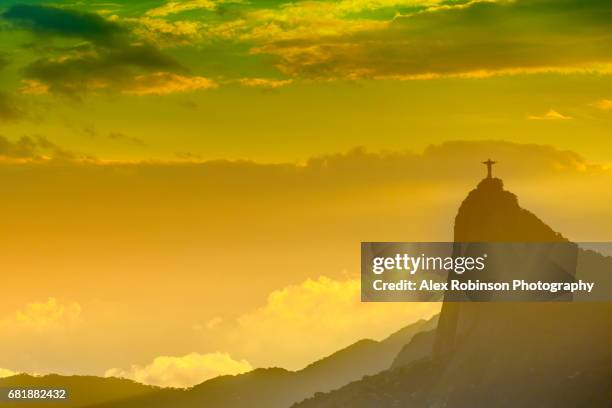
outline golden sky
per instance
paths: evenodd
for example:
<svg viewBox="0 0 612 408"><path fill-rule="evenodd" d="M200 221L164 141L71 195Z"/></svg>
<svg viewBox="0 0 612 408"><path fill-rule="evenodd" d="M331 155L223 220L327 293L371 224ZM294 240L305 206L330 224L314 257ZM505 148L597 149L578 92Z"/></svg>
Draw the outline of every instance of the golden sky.
<svg viewBox="0 0 612 408"><path fill-rule="evenodd" d="M0 202L3 257L3 299L0 305L0 375L18 371L121 375L160 385L187 385L178 377L196 382L222 373L236 373L262 366L300 367L366 336L379 339L415 319L436 313L438 304L359 304L359 242L364 241L422 241L451 239L453 217L461 200L484 174L480 161L490 157L500 162L495 171L525 207L577 242L611 240L610 178L612 115L612 32L609 25L612 8L608 0L530 0L502 1L372 0L309 1L153 0L101 2L6 0L0 6ZM312 345L300 341L305 334L321 340ZM177 365L187 367L188 375L172 371Z"/></svg>

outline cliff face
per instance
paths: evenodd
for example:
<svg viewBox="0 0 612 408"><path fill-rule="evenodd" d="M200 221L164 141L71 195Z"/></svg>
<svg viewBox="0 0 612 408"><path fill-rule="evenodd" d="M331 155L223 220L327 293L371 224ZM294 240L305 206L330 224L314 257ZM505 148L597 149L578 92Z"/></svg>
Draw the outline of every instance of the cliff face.
<svg viewBox="0 0 612 408"><path fill-rule="evenodd" d="M406 365L397 364L391 370L349 385L337 391L308 400L298 406L302 408L341 407L362 408L401 407L445 407L449 408L496 407L608 407L612 396L612 330L609 323L612 319L612 304L556 302L536 303L452 302L452 297L446 297L435 334L433 355L418 362ZM521 208L515 195L503 189L503 183L500 179L486 178L461 203L455 222L454 235L456 243L510 242L553 243L569 249L561 254L561 276L576 273L578 248L527 210ZM612 258L599 257L607 270L612 271ZM540 267L528 271L536 274L543 273Z"/></svg>
<svg viewBox="0 0 612 408"><path fill-rule="evenodd" d="M592 370L594 361L611 361L610 339L612 331L605 326L611 315L611 307L607 304L593 304L562 302L540 303L489 303L445 301L436 335L435 358L440 361L448 361L451 367L464 366L469 378L475 379L472 386L485 385L481 380L503 389L503 384L515 384L517 392L527 385L523 382L534 372L552 376L572 375L572 372ZM530 212L520 207L517 197L504 189L501 179L488 178L481 181L476 189L472 190L460 206L455 221L454 242L548 243L543 246L530 244L528 253L519 252L518 257L540 258L546 261L536 263L536 268L516 268L521 259L505 258L498 263L497 269L482 272L488 274L505 274L504 280L518 278L517 274L526 273L531 280L550 278L550 265L554 266L554 281L572 279L576 273L578 248ZM470 393L456 393L457 401L470 400ZM494 361L504 369L488 364L480 364L475 361ZM537 384L538 378L530 378ZM544 253L531 253L538 250Z"/></svg>
<svg viewBox="0 0 612 408"><path fill-rule="evenodd" d="M485 271L469 273L459 276L454 274L448 278L467 280L472 279L506 281L524 278L531 280L571 281L575 275L578 249L560 234L556 232L532 213L520 207L517 197L511 192L504 190L502 180L497 178L485 178L467 196L461 204L455 219L454 230L455 256L460 256L460 252L474 250L478 253L494 254L496 250L495 243L516 243L519 249L513 254L506 250L498 251L496 265L491 265L493 260L489 258L489 265ZM477 293L471 298L467 296L459 296L455 293L448 293L445 298L435 343L435 352L438 357L448 354L474 330L502 330L499 324L529 318L532 312L542 313L536 304L482 304L469 302L469 300L492 300L479 298ZM524 258L529 258L530 265L520 264ZM528 248L520 243L532 243ZM572 300L568 297L555 300ZM556 270L563 265L563 271ZM540 261L534 264L534 258ZM541 247L534 244L542 243Z"/></svg>

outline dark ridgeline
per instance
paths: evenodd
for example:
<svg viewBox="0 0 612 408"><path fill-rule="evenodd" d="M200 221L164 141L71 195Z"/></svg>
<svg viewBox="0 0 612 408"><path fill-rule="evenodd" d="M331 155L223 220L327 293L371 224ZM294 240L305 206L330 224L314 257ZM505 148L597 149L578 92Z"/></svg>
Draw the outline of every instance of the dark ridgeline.
<svg viewBox="0 0 612 408"><path fill-rule="evenodd" d="M450 408L498 407L502 408L529 407L547 408L570 407L611 407L612 397L612 302L593 303L543 302L538 303L452 302L453 296L446 294L437 330L419 334L399 353L390 370L348 385L339 390L312 398L294 406L294 408L340 408L444 407ZM455 220L454 242L476 244L455 244L454 251L483 251L477 242L518 243L522 242L543 243L547 262L536 262L537 267L530 270L537 278L571 280L575 274L612 273L612 258L580 249L548 226L532 213L520 207L516 196L504 189L501 179L492 177L492 161L488 161L489 174L462 202ZM521 259L504 259L497 266L502 266L502 276L510 272L503 266L518 263ZM410 357L425 350L429 350L430 357L416 361ZM566 296L549 300L568 300ZM491 273L491 267L481 273Z"/></svg>

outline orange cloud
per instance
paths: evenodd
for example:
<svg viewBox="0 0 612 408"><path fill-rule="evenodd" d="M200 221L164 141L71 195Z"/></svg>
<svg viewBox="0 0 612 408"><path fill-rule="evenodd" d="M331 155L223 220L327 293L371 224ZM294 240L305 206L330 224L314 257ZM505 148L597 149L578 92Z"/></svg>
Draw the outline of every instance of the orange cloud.
<svg viewBox="0 0 612 408"><path fill-rule="evenodd" d="M533 120L569 120L573 119L573 117L564 115L560 113L555 110L551 109L546 113L542 115L530 115L529 114L528 119Z"/></svg>
<svg viewBox="0 0 612 408"><path fill-rule="evenodd" d="M135 77L133 83L123 90L125 94L142 96L147 95L166 95L176 93L192 92L198 90L215 88L219 85L212 80L199 76L195 76L189 77L167 72L160 72L147 75L142 75Z"/></svg>
<svg viewBox="0 0 612 408"><path fill-rule="evenodd" d="M20 92L27 95L43 95L49 93L49 86L37 80L27 79L22 81L23 85L20 89Z"/></svg>
<svg viewBox="0 0 612 408"><path fill-rule="evenodd" d="M201 9L214 10L219 3L225 2L221 0L184 0L182 1L170 1L161 6L157 7L146 12L146 15L152 17L164 17L169 15L191 10Z"/></svg>
<svg viewBox="0 0 612 408"><path fill-rule="evenodd" d="M594 106L599 109L604 110L612 110L612 100L604 99L603 99L594 103L593 106Z"/></svg>
<svg viewBox="0 0 612 408"><path fill-rule="evenodd" d="M151 18L147 16L126 21L134 21L137 25L134 32L139 36L159 46L172 46L188 44L201 38L202 23L198 21L178 20L180 21L169 21L159 18Z"/></svg>
<svg viewBox="0 0 612 408"><path fill-rule="evenodd" d="M293 80L289 79L285 80L280 80L265 78L243 78L238 81L241 85L249 87L256 87L272 89L280 88L292 84Z"/></svg>

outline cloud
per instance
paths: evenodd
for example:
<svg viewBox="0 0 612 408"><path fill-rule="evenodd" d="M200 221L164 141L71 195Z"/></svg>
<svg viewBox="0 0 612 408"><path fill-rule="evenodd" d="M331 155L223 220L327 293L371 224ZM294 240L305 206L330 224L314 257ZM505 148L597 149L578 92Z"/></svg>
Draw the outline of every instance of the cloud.
<svg viewBox="0 0 612 408"><path fill-rule="evenodd" d="M146 146L146 144L142 139L126 135L124 133L118 132L113 132L109 133L108 138L115 141L125 142L131 144L139 146Z"/></svg>
<svg viewBox="0 0 612 408"><path fill-rule="evenodd" d="M564 115L556 111L551 109L546 113L542 115L530 115L529 114L528 119L533 120L550 120L554 121L563 120L569 120L573 119L573 117Z"/></svg>
<svg viewBox="0 0 612 408"><path fill-rule="evenodd" d="M296 369L321 357L332 353L362 338L383 338L404 325L422 318L427 318L439 312L440 305L436 303L362 303L360 296L360 283L358 279L337 280L323 277L314 280L309 279L299 284L289 286L272 292L268 297L265 305L238 318L236 327L230 331L228 341L244 354L261 357L266 355L271 361L293 362L288 368ZM316 342L303 341L306 338L315 338Z"/></svg>
<svg viewBox="0 0 612 408"><path fill-rule="evenodd" d="M0 158L4 159L25 160L47 160L51 159L58 160L65 160L82 159L87 157L67 151L53 143L44 137L40 136L23 136L14 141L12 141L0 134Z"/></svg>
<svg viewBox="0 0 612 408"><path fill-rule="evenodd" d="M8 369L0 368L0 378L4 378L13 376L18 374L18 373Z"/></svg>
<svg viewBox="0 0 612 408"><path fill-rule="evenodd" d="M612 100L603 99L593 103L595 104L592 105L601 110L612 110Z"/></svg>
<svg viewBox="0 0 612 408"><path fill-rule="evenodd" d="M271 44L284 41L317 41L323 38L332 38L350 34L382 29L388 26L389 22L380 20L344 18L347 11L340 6L345 3L325 2L306 2L286 3L275 9L258 9L245 12L237 19L214 25L206 30L205 36L214 39L226 39L253 42L260 44ZM257 47L252 52L257 52Z"/></svg>
<svg viewBox="0 0 612 408"><path fill-rule="evenodd" d="M94 13L89 13L48 6L13 6L2 16L18 28L29 30L38 35L44 35L46 42L56 37L74 39L81 41L59 47L44 47L44 55L27 65L23 70L25 77L24 86L20 92L27 94L43 94L49 92L76 96L88 92L113 89L121 90L132 85L134 80L140 80L147 74L162 72L186 74L187 69L172 57L161 52L157 46L149 42L144 42L128 28Z"/></svg>
<svg viewBox="0 0 612 408"><path fill-rule="evenodd" d="M243 3L239 0L183 0L181 1L168 1L163 5L152 9L146 12L146 15L152 17L164 17L169 15L192 10L204 9L205 10L215 10L220 4L229 3Z"/></svg>
<svg viewBox="0 0 612 408"><path fill-rule="evenodd" d="M130 84L125 86L123 92L127 94L140 96L147 95L165 95L175 93L180 93L191 92L199 90L216 88L218 86L213 80L198 76L183 76L167 72L156 72L158 73L137 76Z"/></svg>
<svg viewBox="0 0 612 408"><path fill-rule="evenodd" d="M115 368L110 369L105 372L105 377L118 377L131 379L140 383L165 387L185 388L193 386L212 378L222 375L234 375L244 373L252 370L251 365L245 360L235 360L227 353L216 352L207 354L191 353L181 357L163 356L157 357L149 364L144 366L134 365L126 370Z"/></svg>
<svg viewBox="0 0 612 408"><path fill-rule="evenodd" d="M612 29L604 16L610 13L612 5L604 0L518 0L514 1L475 1L431 7L398 15L387 24L338 36L321 34L317 38L305 37L289 39L281 37L260 44L251 50L254 54L274 54L278 59L277 67L287 74L312 78L394 78L399 77L421 79L481 72L512 72L517 70L526 73L546 70L563 72L580 69L609 72L612 59L608 51L612 46Z"/></svg>
<svg viewBox="0 0 612 408"><path fill-rule="evenodd" d="M419 80L447 77L458 78L481 78L499 75L520 75L546 72L571 73L612 73L612 58L607 50L612 48L612 30L605 17L612 7L607 0L543 0L489 1L475 0L455 2L432 0L359 0L276 2L263 4L226 0L187 0L166 2L138 16L105 18L101 15L56 7L31 5L11 6L3 17L15 26L49 38L57 36L83 40L87 43L57 49L40 59L46 68L78 73L74 78L57 73L53 79L26 69L27 79L47 85L52 92L74 93L99 89L120 89L134 77L164 71L186 76L188 70L176 61L173 67L160 68L133 61L123 64L113 60L109 49L124 50L123 54L138 53L138 47L160 47L191 46L216 47L240 51L223 54L230 59L217 62L214 69L230 68L223 64L262 59L290 77L326 80L342 79ZM232 4L243 4L230 12L224 9ZM194 10L177 19L176 14ZM241 72L237 79L252 76Z"/></svg>
<svg viewBox="0 0 612 408"><path fill-rule="evenodd" d="M201 162L205 159L203 157L201 154L190 152L175 152L174 156L180 161L184 161Z"/></svg>
<svg viewBox="0 0 612 408"><path fill-rule="evenodd" d="M0 122L5 121L14 121L23 118L24 114L23 110L19 108L13 99L10 95L4 92L0 91Z"/></svg>
<svg viewBox="0 0 612 408"><path fill-rule="evenodd" d="M293 83L292 79L281 80L266 78L242 78L237 81L242 85L248 87L257 87L262 88L275 89L287 86Z"/></svg>
<svg viewBox="0 0 612 408"><path fill-rule="evenodd" d="M284 2L276 4L277 7L267 7L245 10L238 19L228 21L212 27L206 33L214 38L218 37L260 42L293 41L307 40L311 41L323 38L332 39L346 35L384 29L388 27L391 19L402 9L420 10L439 4L440 0L342 0L338 1L314 1Z"/></svg>
<svg viewBox="0 0 612 408"><path fill-rule="evenodd" d="M20 89L20 92L27 95L44 95L49 93L49 86L37 80L27 79L22 81L23 85Z"/></svg>
<svg viewBox="0 0 612 408"><path fill-rule="evenodd" d="M8 20L18 27L29 30L41 35L58 35L85 39L93 42L106 44L114 41L125 34L125 30L116 23L105 19L97 14L47 6L18 4L11 6L3 15L4 19Z"/></svg>
<svg viewBox="0 0 612 408"><path fill-rule="evenodd" d="M25 308L16 312L13 322L16 327L36 331L45 331L52 329L67 327L71 326L78 322L81 314L81 308L79 304L75 302L63 304L58 302L55 298L50 298L45 302L36 302L26 305Z"/></svg>
<svg viewBox="0 0 612 408"><path fill-rule="evenodd" d="M549 145L525 144L494 140L468 141L457 140L427 146L421 154L409 152L370 152L363 148L357 148L345 153L326 155L311 158L307 163L306 174L319 174L323 177L336 180L337 183L348 186L354 183L361 188L368 183L436 183L451 184L456 180L463 184L466 180L477 178L482 175L482 166L472 166L491 156L504 166L500 168L509 177L521 180L530 180L534 177L559 177L559 172L563 171L568 178L572 173L577 174L602 171L602 166L592 163L573 151L561 150ZM459 173L457 169L464 169Z"/></svg>
<svg viewBox="0 0 612 408"><path fill-rule="evenodd" d="M188 45L201 38L204 27L202 22L189 20L170 21L160 18L151 18L146 16L133 20L136 24L134 31L138 36L147 40L160 46L167 46Z"/></svg>
<svg viewBox="0 0 612 408"><path fill-rule="evenodd" d="M173 59L163 54L156 48L150 45L132 45L116 48L92 48L84 50L76 50L65 55L61 58L42 58L30 64L24 71L27 77L39 84L43 84L52 92L75 95L82 92L116 88L121 89L132 86L132 81L144 71L184 71L183 67Z"/></svg>

